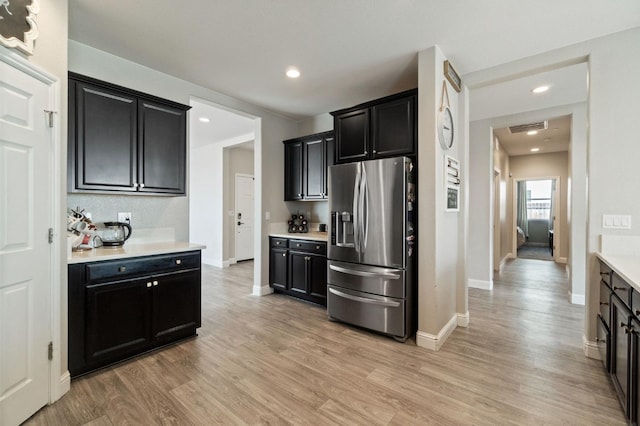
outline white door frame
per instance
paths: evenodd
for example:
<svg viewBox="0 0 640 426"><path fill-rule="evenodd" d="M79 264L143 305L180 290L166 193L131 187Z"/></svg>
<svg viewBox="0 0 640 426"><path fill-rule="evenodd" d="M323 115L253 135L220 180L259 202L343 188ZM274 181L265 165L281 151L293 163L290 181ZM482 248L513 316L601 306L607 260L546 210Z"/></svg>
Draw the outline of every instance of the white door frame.
<svg viewBox="0 0 640 426"><path fill-rule="evenodd" d="M238 177L244 177L253 179L255 184L255 176L253 174L239 173L235 173L234 182L234 210L235 214L234 221L234 260L237 261L238 257L237 253L238 247L238 237L237 226L238 220L237 216L238 212L238 187L237 183ZM254 211L253 223L253 227L255 227L256 218L255 211ZM254 237L253 245L254 257L255 255L255 248L256 242ZM254 200L255 198L255 185L254 186ZM253 209L255 210L255 204Z"/></svg>
<svg viewBox="0 0 640 426"><path fill-rule="evenodd" d="M66 259L62 259L62 254L67 252L60 249L66 246L66 229L62 221L62 202L61 179L63 167L62 161L61 132L61 119L67 116L66 112L60 111L61 100L60 96L61 86L59 79L51 74L35 65L13 51L0 46L0 60L49 86L49 110L54 111L53 118L53 129L50 142L53 146L51 153L51 165L52 175L50 181L50 190L52 194L52 206L47 219L54 231L54 242L51 248L51 271L50 292L51 314L50 323L53 348L53 359L50 364L49 387L49 403L56 401L70 389L70 376L66 365L62 364L62 353L67 354L66 344L63 349L61 334L62 328L62 317L67 315L66 292L62 295L61 282L62 267L66 267Z"/></svg>
<svg viewBox="0 0 640 426"><path fill-rule="evenodd" d="M517 190L518 182L525 181L548 180L555 181L554 204L554 216L553 220L554 238L554 246L559 247L559 242L564 238L561 227L557 226L559 222L558 218L560 211L560 202L561 176L536 176L534 177L518 177L513 179L512 192L512 222L514 225L512 235L512 253L515 258L517 258L517 232L515 231L517 224L517 195L518 197ZM553 261L557 263L559 258L559 248L554 249L553 257Z"/></svg>
<svg viewBox="0 0 640 426"><path fill-rule="evenodd" d="M493 201L493 207L494 211L493 216L493 232L492 236L493 240L493 267L494 273L499 271L502 263L501 252L502 252L501 241L501 230L500 226L501 220L500 197L501 193L500 189L501 177L501 173L498 168L494 168Z"/></svg>

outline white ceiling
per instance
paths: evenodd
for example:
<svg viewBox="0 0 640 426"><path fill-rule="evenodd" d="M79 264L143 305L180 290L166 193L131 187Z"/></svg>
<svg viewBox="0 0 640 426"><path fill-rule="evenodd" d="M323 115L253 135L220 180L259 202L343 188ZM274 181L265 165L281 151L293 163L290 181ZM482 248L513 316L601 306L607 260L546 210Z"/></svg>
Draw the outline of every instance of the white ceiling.
<svg viewBox="0 0 640 426"><path fill-rule="evenodd" d="M548 128L545 130L540 130L536 135L527 135L526 132L511 134L508 128L494 129L494 135L499 139L500 143L509 156L541 154L566 151L569 149L570 141L571 115L548 119ZM532 153L531 148L539 148L538 152ZM513 123L516 124L528 124L526 123Z"/></svg>
<svg viewBox="0 0 640 426"><path fill-rule="evenodd" d="M235 138L240 138L251 142L244 147L253 149L253 143L255 128L255 123L254 119L243 116L237 113L228 111L224 109L212 106L204 102L191 101L192 107L189 113L189 138L191 147L199 147L207 144L228 141ZM211 121L205 123L199 120L204 117Z"/></svg>
<svg viewBox="0 0 640 426"><path fill-rule="evenodd" d="M175 76L297 119L331 111L417 86L417 52L438 44L460 75L640 25L640 0L494 0L490 1L460 0L445 2L433 0L268 0L193 0L186 2L163 0L112 0L106 3L100 0L69 0L69 38ZM297 81L288 79L283 75L288 66L297 66L303 74Z"/></svg>

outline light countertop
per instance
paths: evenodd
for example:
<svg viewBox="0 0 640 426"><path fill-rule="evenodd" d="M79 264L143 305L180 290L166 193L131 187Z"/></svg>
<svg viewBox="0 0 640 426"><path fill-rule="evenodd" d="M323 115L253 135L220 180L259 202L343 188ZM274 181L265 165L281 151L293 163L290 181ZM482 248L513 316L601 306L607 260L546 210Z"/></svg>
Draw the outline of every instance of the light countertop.
<svg viewBox="0 0 640 426"><path fill-rule="evenodd" d="M271 232L269 235L273 237L284 238L296 239L303 240L324 241L324 242L328 241L328 236L327 232L312 231L305 233L298 233L276 232Z"/></svg>
<svg viewBox="0 0 640 426"><path fill-rule="evenodd" d="M632 255L614 255L599 253L597 253L597 257L600 259L618 274L623 279L636 290L640 292L640 256Z"/></svg>
<svg viewBox="0 0 640 426"><path fill-rule="evenodd" d="M199 250L206 248L206 246L198 244L193 244L185 242L155 242L153 243L126 244L118 247L101 247L80 252L72 252L72 256L68 260L68 264L73 264L136 257Z"/></svg>

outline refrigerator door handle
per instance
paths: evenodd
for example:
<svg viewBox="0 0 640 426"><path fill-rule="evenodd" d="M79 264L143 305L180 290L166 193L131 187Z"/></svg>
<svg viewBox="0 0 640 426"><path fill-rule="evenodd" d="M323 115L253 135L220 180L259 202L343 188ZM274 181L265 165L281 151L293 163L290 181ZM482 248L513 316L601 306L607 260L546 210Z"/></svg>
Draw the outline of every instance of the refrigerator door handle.
<svg viewBox="0 0 640 426"><path fill-rule="evenodd" d="M355 179L353 194L353 220L352 222L353 226L354 242L356 252L359 253L361 252L360 241L360 230L359 228L361 219L360 210L359 200L360 194L360 187L362 175L361 173L362 169L362 164L357 162L357 173Z"/></svg>
<svg viewBox="0 0 640 426"><path fill-rule="evenodd" d="M332 264L328 267L334 271L352 275L367 277L380 277L389 279L393 279L395 280L400 279L400 275L392 273L382 273L363 271L350 269Z"/></svg>
<svg viewBox="0 0 640 426"><path fill-rule="evenodd" d="M330 292L340 297L363 303L383 306L396 308L400 306L400 302L383 301L357 296L347 294L333 288L329 288Z"/></svg>
<svg viewBox="0 0 640 426"><path fill-rule="evenodd" d="M360 207L361 211L362 223L362 246L361 250L363 253L366 251L368 232L369 206L368 188L366 170L363 166L362 185Z"/></svg>

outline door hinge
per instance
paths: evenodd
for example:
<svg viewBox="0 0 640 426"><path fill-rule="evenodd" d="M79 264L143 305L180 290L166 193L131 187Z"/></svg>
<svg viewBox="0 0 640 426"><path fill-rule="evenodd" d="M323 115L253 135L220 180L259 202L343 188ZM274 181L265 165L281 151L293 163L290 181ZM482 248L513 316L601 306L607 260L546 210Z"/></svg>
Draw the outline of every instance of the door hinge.
<svg viewBox="0 0 640 426"><path fill-rule="evenodd" d="M49 244L52 244L53 242L54 236L54 232L53 228L49 228L48 231L48 240Z"/></svg>
<svg viewBox="0 0 640 426"><path fill-rule="evenodd" d="M48 349L48 360L52 360L53 358L53 343L51 342L49 342Z"/></svg>
<svg viewBox="0 0 640 426"><path fill-rule="evenodd" d="M53 128L54 126L54 114L58 114L56 113L58 112L49 110L44 110L45 114L47 114L48 118L48 127Z"/></svg>

